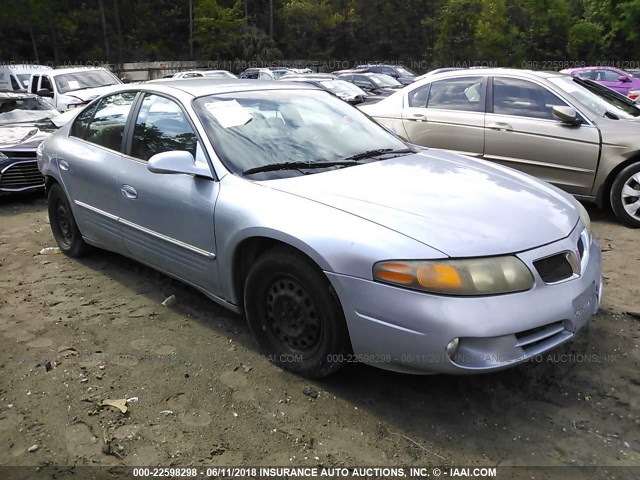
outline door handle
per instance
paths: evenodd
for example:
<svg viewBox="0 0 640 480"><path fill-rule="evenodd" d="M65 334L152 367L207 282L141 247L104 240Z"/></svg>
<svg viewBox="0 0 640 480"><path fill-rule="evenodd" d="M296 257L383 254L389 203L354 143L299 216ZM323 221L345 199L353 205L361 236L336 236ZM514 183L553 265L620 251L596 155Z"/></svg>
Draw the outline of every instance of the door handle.
<svg viewBox="0 0 640 480"><path fill-rule="evenodd" d="M125 198L132 199L136 199L138 195L137 191L131 186L129 185L122 185L121 190L121 192Z"/></svg>
<svg viewBox="0 0 640 480"><path fill-rule="evenodd" d="M494 130L503 131L512 131L513 127L509 124L504 122L496 122L488 125L487 124L487 128Z"/></svg>
<svg viewBox="0 0 640 480"><path fill-rule="evenodd" d="M69 164L65 161L63 160L59 160L59 168L64 171L68 171L70 167L69 168Z"/></svg>
<svg viewBox="0 0 640 480"><path fill-rule="evenodd" d="M427 119L426 115L422 114L413 114L408 117L408 120L412 121L421 122L425 122L428 120Z"/></svg>

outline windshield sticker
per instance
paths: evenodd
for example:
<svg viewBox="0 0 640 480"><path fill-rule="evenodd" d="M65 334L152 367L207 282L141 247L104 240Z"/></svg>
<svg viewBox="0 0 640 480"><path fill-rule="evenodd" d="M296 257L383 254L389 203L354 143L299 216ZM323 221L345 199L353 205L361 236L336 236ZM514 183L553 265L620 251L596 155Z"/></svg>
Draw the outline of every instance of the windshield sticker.
<svg viewBox="0 0 640 480"><path fill-rule="evenodd" d="M78 81L76 80L70 80L69 79L68 84L69 89L79 89L80 87L80 85Z"/></svg>
<svg viewBox="0 0 640 480"><path fill-rule="evenodd" d="M222 101L206 103L203 105L209 113L221 124L223 128L228 128L240 126L247 124L252 118L251 114L241 105L235 100L230 101Z"/></svg>

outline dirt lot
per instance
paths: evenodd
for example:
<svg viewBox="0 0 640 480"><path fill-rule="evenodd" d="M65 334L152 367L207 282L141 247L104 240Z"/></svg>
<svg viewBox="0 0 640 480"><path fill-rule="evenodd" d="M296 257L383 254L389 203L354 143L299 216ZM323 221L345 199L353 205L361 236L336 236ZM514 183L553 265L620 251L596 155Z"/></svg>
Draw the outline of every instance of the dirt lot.
<svg viewBox="0 0 640 480"><path fill-rule="evenodd" d="M604 252L605 297L601 312L592 320L589 331L551 358L497 374L473 377L407 376L354 364L330 379L310 382L279 370L260 355L243 318L224 310L192 289L121 256L101 251L79 261L60 255L37 255L41 248L55 245L49 227L43 197L0 198L0 465L320 465L327 466L394 465L520 465L545 466L568 465L598 466L598 478L640 478L640 233L617 225L610 214L590 209ZM133 398L126 413L99 405L103 399ZM587 478L583 471L563 469L560 478ZM168 296L175 295L177 302L168 308L160 304Z"/></svg>

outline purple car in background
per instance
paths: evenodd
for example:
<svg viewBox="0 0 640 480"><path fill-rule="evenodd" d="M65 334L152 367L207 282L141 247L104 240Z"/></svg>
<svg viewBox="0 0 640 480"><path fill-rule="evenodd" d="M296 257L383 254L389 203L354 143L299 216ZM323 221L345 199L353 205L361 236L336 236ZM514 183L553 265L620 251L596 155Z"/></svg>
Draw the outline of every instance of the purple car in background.
<svg viewBox="0 0 640 480"><path fill-rule="evenodd" d="M562 70L561 73L569 74L581 78L590 79L612 89L629 97L633 100L637 99L640 95L640 78L635 77L626 71L611 67L584 67L580 68L574 68Z"/></svg>

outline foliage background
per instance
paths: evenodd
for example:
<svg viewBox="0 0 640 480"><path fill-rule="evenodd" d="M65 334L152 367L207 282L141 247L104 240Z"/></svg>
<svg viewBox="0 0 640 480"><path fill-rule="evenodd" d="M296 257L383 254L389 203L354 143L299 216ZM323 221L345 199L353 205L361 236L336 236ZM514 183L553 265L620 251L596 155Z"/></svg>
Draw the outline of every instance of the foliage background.
<svg viewBox="0 0 640 480"><path fill-rule="evenodd" d="M268 62L283 59L405 62L420 61L424 67L465 63L493 62L501 66L523 66L524 62L620 62L640 68L640 0L260 0L20 0L0 10L0 61L20 63L24 61L51 62L55 64L94 62L114 63L162 60L235 60Z"/></svg>

